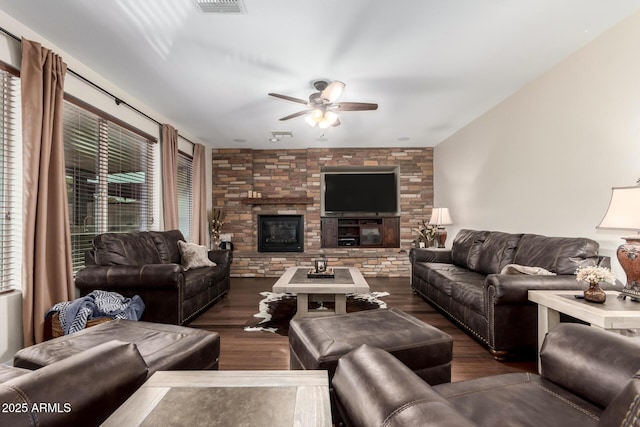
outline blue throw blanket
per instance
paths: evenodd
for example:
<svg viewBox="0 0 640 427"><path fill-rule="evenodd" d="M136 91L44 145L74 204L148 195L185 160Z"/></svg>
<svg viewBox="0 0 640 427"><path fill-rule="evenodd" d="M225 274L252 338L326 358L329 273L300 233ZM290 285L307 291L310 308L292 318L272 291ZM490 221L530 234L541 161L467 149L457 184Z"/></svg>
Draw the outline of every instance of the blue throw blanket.
<svg viewBox="0 0 640 427"><path fill-rule="evenodd" d="M117 293L95 290L86 296L72 301L68 301L55 304L46 314L45 318L57 312L59 313L59 320L65 335L73 333L84 329L88 320L103 317L110 317L116 319L120 319L139 320L144 310L145 306L141 298L137 294L132 298L127 298Z"/></svg>

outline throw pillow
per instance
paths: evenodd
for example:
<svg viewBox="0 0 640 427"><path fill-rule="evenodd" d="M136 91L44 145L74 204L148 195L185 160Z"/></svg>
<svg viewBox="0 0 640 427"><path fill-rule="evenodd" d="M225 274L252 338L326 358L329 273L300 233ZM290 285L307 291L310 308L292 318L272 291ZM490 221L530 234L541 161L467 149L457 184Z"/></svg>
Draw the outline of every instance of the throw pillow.
<svg viewBox="0 0 640 427"><path fill-rule="evenodd" d="M181 263L185 270L204 267L213 267L217 264L208 259L208 252L207 247L182 241L178 241L178 246L181 256Z"/></svg>
<svg viewBox="0 0 640 427"><path fill-rule="evenodd" d="M515 264L508 264L501 270L500 274L512 274L535 275L556 275L556 273L551 272L541 267L536 267L526 266Z"/></svg>

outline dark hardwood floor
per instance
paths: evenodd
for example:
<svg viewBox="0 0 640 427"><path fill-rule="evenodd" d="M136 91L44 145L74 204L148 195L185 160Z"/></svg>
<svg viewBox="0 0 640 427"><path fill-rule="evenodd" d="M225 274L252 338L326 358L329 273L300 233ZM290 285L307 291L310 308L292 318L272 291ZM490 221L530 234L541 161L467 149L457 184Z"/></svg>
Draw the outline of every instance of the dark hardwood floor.
<svg viewBox="0 0 640 427"><path fill-rule="evenodd" d="M215 331L221 336L220 370L288 370L288 338L277 334L266 332L246 332L242 329L256 311L262 296L258 294L263 291L269 291L278 278L232 278L230 291L227 297L217 303L192 322L189 326ZM386 291L391 294L383 299L389 307L396 307L450 334L454 340L452 370L452 381L456 381L504 373L523 371L536 372L536 361L521 361L499 362L494 359L485 348L457 327L411 291L408 278L367 278L371 291Z"/></svg>

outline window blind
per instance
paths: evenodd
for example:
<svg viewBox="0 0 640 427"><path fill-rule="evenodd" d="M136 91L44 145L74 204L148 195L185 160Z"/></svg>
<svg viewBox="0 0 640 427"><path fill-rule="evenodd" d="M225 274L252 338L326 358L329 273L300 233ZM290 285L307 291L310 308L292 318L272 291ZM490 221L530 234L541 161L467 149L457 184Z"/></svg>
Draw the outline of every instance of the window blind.
<svg viewBox="0 0 640 427"><path fill-rule="evenodd" d="M92 240L97 234L109 232L118 233L154 229L153 207L154 175L154 157L153 142L97 114L65 100L64 107L64 130L66 175L72 245L72 259L74 272L84 266L85 252L92 248Z"/></svg>
<svg viewBox="0 0 640 427"><path fill-rule="evenodd" d="M193 163L193 157L179 151L178 156L178 170L177 181L178 203L178 216L179 228L187 241L191 241L193 201L193 179L192 175Z"/></svg>
<svg viewBox="0 0 640 427"><path fill-rule="evenodd" d="M22 175L19 169L20 154L19 147L20 123L19 79L6 71L0 69L0 291L15 287L19 288L19 269L21 265L21 230L22 216L21 201Z"/></svg>

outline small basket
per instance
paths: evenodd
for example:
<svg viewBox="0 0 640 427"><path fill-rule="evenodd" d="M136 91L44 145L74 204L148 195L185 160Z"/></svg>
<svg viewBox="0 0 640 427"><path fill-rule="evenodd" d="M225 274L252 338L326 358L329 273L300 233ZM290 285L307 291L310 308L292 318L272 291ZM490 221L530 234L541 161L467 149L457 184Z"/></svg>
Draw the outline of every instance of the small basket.
<svg viewBox="0 0 640 427"><path fill-rule="evenodd" d="M64 335L64 331L61 324L59 320L59 313L55 313L50 317L51 325L51 334L50 338L56 338ZM85 328L91 327L109 321L114 320L109 317L102 317L100 318L92 319L87 321ZM45 321L45 329L48 329L46 323ZM45 339L47 339L47 334L45 334Z"/></svg>

